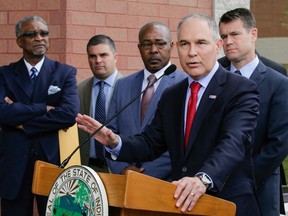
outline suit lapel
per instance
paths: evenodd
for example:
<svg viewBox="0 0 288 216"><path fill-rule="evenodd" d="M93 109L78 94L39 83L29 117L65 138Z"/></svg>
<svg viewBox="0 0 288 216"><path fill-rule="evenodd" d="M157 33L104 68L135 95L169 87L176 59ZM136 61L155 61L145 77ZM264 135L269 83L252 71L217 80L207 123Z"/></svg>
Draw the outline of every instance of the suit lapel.
<svg viewBox="0 0 288 216"><path fill-rule="evenodd" d="M221 71L220 66L212 78L204 92L196 112L191 131L188 143L188 148L186 151L185 156L185 160L193 147L193 146L203 122L210 110L217 97L223 90L223 85L226 81L226 75L228 74L222 75L226 72Z"/></svg>
<svg viewBox="0 0 288 216"><path fill-rule="evenodd" d="M85 93L81 101L82 101L82 102L84 106L84 113L92 114L91 113L93 112L89 109L91 109L91 103L90 98L91 100L91 93L93 92L91 92L93 88L92 89L93 81L93 77L91 77L88 82L87 85L84 86L83 92Z"/></svg>
<svg viewBox="0 0 288 216"><path fill-rule="evenodd" d="M266 72L266 66L260 61L258 65L254 71L253 72L250 78L252 80L258 85L256 86L259 86L265 77L261 74Z"/></svg>
<svg viewBox="0 0 288 216"><path fill-rule="evenodd" d="M134 123L137 128L137 131L139 131L139 128L142 128L141 123L140 113L141 109L141 97L138 97L131 105L132 113L131 113L133 117ZM131 93L131 98L134 98L139 95L139 94L142 90L142 84L144 77L144 71L142 70L136 75L134 80L132 83L130 91Z"/></svg>
<svg viewBox="0 0 288 216"><path fill-rule="evenodd" d="M24 62L23 58L19 61L18 61L14 72L16 76L15 77L15 83L20 87L22 91L26 94L27 98L29 98L31 99L33 92L33 86L28 73L27 68Z"/></svg>

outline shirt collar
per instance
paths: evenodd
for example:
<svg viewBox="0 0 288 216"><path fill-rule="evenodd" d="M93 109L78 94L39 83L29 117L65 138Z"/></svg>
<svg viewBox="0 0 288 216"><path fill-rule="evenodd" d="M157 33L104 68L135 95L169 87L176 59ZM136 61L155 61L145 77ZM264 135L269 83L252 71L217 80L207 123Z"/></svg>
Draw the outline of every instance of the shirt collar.
<svg viewBox="0 0 288 216"><path fill-rule="evenodd" d="M259 63L259 59L257 55L256 56L256 57L251 61L245 65L241 68L239 69L242 75L243 76L247 78L251 78L249 77L251 76L253 72L256 68ZM230 71L233 72L236 70L237 70L233 64L231 63Z"/></svg>
<svg viewBox="0 0 288 216"><path fill-rule="evenodd" d="M101 80L97 78L94 76L93 82L93 86L94 86L100 81L105 81L105 83L112 87L114 83L118 73L118 72L117 68L111 75L104 80Z"/></svg>
<svg viewBox="0 0 288 216"><path fill-rule="evenodd" d="M24 62L26 66L29 73L30 75L32 67L35 67L36 68L38 72L37 72L36 76L38 75L41 69L45 59L45 55L35 66L33 66L24 59Z"/></svg>
<svg viewBox="0 0 288 216"><path fill-rule="evenodd" d="M158 80L162 75L163 75L165 70L171 65L171 64L170 60L167 65L155 73L152 73L155 75ZM148 76L152 74L151 72L149 72L145 67L144 69L144 80L147 80Z"/></svg>
<svg viewBox="0 0 288 216"><path fill-rule="evenodd" d="M198 82L200 83L202 87L206 88L208 85L210 81L218 69L219 68L219 64L217 60L216 62L212 69L210 73L209 73L205 76L198 80L194 80L193 78L189 76L188 79L189 85L189 87L191 83L194 82Z"/></svg>

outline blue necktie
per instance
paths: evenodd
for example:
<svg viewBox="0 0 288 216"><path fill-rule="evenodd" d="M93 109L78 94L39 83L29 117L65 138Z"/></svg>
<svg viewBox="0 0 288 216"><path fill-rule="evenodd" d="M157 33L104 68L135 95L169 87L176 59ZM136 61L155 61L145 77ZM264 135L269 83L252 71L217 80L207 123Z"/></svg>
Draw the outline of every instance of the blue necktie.
<svg viewBox="0 0 288 216"><path fill-rule="evenodd" d="M236 70L233 72L239 75L242 75L240 71L241 70Z"/></svg>
<svg viewBox="0 0 288 216"><path fill-rule="evenodd" d="M33 80L35 78L38 71L37 70L35 67L32 67L31 70L32 74L31 72L30 79Z"/></svg>
<svg viewBox="0 0 288 216"><path fill-rule="evenodd" d="M31 72L30 78L33 85L34 87L35 84L37 72L38 72L36 68L34 67L32 67L31 70L32 74Z"/></svg>
<svg viewBox="0 0 288 216"><path fill-rule="evenodd" d="M104 124L106 120L106 96L104 90L105 83L104 81L100 81L96 84L99 86L99 91L96 102L95 107L95 119L101 123L102 124ZM104 156L103 145L97 141L95 139L95 145L96 155L99 160L103 160L104 162Z"/></svg>

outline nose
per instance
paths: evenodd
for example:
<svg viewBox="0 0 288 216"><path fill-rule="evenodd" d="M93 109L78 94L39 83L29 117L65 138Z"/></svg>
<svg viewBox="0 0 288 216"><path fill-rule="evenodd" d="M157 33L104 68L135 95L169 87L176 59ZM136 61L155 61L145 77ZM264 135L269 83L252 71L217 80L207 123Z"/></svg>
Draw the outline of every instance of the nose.
<svg viewBox="0 0 288 216"><path fill-rule="evenodd" d="M195 45L191 44L189 52L189 56L196 56L197 55L197 51Z"/></svg>
<svg viewBox="0 0 288 216"><path fill-rule="evenodd" d="M232 37L228 35L226 39L226 44L232 44L233 42L233 41Z"/></svg>
<svg viewBox="0 0 288 216"><path fill-rule="evenodd" d="M45 37L41 36L41 34L39 32L35 35L34 39L39 40L41 40Z"/></svg>
<svg viewBox="0 0 288 216"><path fill-rule="evenodd" d="M102 62L102 58L100 57L98 57L95 59L96 63L101 63Z"/></svg>
<svg viewBox="0 0 288 216"><path fill-rule="evenodd" d="M159 51L158 50L155 43L152 43L152 44L149 50L151 53L155 53Z"/></svg>

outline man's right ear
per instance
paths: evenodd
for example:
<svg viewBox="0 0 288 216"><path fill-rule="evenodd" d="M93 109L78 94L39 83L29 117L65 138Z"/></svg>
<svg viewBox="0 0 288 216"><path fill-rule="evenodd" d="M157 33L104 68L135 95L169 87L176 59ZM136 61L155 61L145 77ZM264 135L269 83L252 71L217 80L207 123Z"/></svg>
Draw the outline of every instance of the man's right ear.
<svg viewBox="0 0 288 216"><path fill-rule="evenodd" d="M22 42L21 38L17 38L16 41L19 47L22 48L23 48L22 43Z"/></svg>

